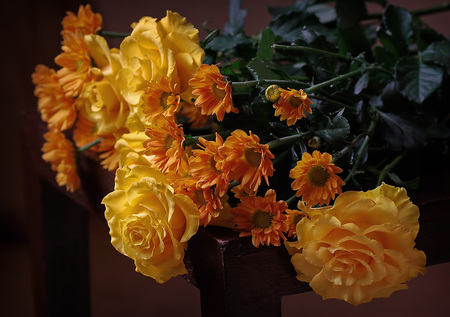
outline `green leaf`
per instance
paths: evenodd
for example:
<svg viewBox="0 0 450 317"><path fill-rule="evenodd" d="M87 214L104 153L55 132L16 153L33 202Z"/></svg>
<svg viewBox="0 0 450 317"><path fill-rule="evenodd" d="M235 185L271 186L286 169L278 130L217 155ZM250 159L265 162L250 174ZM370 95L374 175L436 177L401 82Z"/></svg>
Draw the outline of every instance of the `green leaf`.
<svg viewBox="0 0 450 317"><path fill-rule="evenodd" d="M267 79L280 79L280 76L276 73L278 72L273 72L271 68L275 68L275 65L268 61L259 59L258 58L254 58L247 64L247 68L256 80Z"/></svg>
<svg viewBox="0 0 450 317"><path fill-rule="evenodd" d="M357 95L359 95L363 89L364 89L368 86L369 80L369 74L370 73L366 72L359 78L355 85L354 89L354 93Z"/></svg>
<svg viewBox="0 0 450 317"><path fill-rule="evenodd" d="M419 185L420 178L418 177L415 178L409 181L403 181L397 174L393 173L387 173L388 177L398 186L405 187L409 190L414 190L418 189Z"/></svg>
<svg viewBox="0 0 450 317"><path fill-rule="evenodd" d="M268 28L262 32L261 39L260 39L257 53L257 57L260 59L265 60L272 61L273 57L273 49L272 47L274 43L274 40L275 36L273 32L270 28Z"/></svg>
<svg viewBox="0 0 450 317"><path fill-rule="evenodd" d="M395 6L389 5L383 13L381 26L377 34L380 41L386 49L392 53L398 58L407 55L408 51L408 45L413 34L412 18L409 12L403 8Z"/></svg>
<svg viewBox="0 0 450 317"><path fill-rule="evenodd" d="M408 43L413 34L412 23L412 18L410 13L406 9L397 6L389 5L386 9L383 14L383 21L389 32L394 39L399 41L403 43Z"/></svg>
<svg viewBox="0 0 450 317"><path fill-rule="evenodd" d="M446 67L448 73L450 73L450 41L442 41L436 42L431 44L423 53L423 60L439 64Z"/></svg>
<svg viewBox="0 0 450 317"><path fill-rule="evenodd" d="M338 26L341 28L347 28L357 26L361 20L367 16L366 6L362 0L336 0L336 10L338 18Z"/></svg>
<svg viewBox="0 0 450 317"><path fill-rule="evenodd" d="M426 63L421 59L417 57L407 57L399 61L396 67L396 73L402 94L410 100L420 104L429 96L441 85L443 77L443 69L442 67Z"/></svg>
<svg viewBox="0 0 450 317"><path fill-rule="evenodd" d="M239 45L246 44L251 44L252 41L251 38L242 33L238 34L234 36L228 35L219 35L212 40L208 45L208 49L221 52L233 49L234 48Z"/></svg>
<svg viewBox="0 0 450 317"><path fill-rule="evenodd" d="M384 112L377 109L377 112L380 116L382 120L381 124L382 130L381 132L386 142L392 146L397 151L404 149L410 150L415 149L426 144L426 132L421 128L419 123L408 120L403 117L396 114Z"/></svg>
<svg viewBox="0 0 450 317"><path fill-rule="evenodd" d="M320 110L315 109L313 113L313 120L316 124L315 125L314 134L318 136L331 146L343 142L347 138L350 132L350 126L346 118L341 115L337 115L332 119L324 114Z"/></svg>

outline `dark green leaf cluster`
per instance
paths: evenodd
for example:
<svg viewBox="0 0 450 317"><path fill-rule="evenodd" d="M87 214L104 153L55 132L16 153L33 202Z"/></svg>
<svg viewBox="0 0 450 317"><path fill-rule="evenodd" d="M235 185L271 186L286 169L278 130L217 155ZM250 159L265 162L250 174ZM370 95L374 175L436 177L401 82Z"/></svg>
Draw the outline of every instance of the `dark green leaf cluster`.
<svg viewBox="0 0 450 317"><path fill-rule="evenodd" d="M256 37L247 36L244 31L245 10L240 9L241 1L232 1L231 17L223 33L218 35L205 46L205 62L218 65L225 78L232 83L234 103L240 114L228 114L223 121L218 123L221 130L245 129L257 134L264 143L294 135L302 135L296 141L274 151L278 170L293 168L303 152L316 149L333 154L336 164L345 170L341 175L347 182L346 188L368 188L386 180L400 186L416 187L422 166L439 164L449 159L450 119L450 40L427 26L419 19L427 10L412 12L384 1L369 1L380 5L381 14L369 15L364 0L308 1L295 1L292 6L268 8L273 17L267 28ZM283 88L303 89L313 102L312 113L290 126L274 115L273 103L265 99L264 90L273 83Z"/></svg>

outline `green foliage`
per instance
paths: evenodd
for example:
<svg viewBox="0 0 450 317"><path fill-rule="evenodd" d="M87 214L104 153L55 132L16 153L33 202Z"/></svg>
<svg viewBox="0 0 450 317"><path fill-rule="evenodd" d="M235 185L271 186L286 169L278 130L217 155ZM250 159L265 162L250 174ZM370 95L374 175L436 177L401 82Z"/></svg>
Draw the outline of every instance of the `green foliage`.
<svg viewBox="0 0 450 317"><path fill-rule="evenodd" d="M382 0L365 1L361 0L311 1L304 0L287 7L270 7L269 11L273 17L267 28L255 37L246 36L243 28L246 11L240 8L241 1L232 1L231 16L223 34L217 35L206 47L207 56L217 65L233 87L233 101L240 114L227 114L223 122L217 122L220 131L246 127L267 143L277 140L292 140L275 149L283 168L295 165L304 151L327 151L335 156L337 165L343 168L348 188L372 187L381 181L388 181L400 186L417 187L419 175L410 173L421 162L415 161L416 153L426 153L431 146L440 150L439 156L449 158L450 128L449 88L450 76L450 41L420 21L420 15ZM282 88L303 89L312 101L312 114L306 113L306 117L289 126L274 115L274 105L265 98L264 91L272 83ZM367 1L380 5L380 15L369 16L367 12ZM313 148L308 143L312 137L316 142ZM328 2L335 2L335 6L330 6Z"/></svg>

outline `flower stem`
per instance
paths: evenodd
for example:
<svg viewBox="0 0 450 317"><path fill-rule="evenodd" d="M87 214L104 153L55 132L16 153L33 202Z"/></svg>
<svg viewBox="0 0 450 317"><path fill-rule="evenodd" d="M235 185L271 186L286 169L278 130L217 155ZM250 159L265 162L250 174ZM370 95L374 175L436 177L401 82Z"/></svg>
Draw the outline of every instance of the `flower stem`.
<svg viewBox="0 0 450 317"><path fill-rule="evenodd" d="M309 95L311 96L307 96L311 99L315 99L327 102L328 103L337 106L349 109L354 111L356 108L352 106L345 104L341 102L324 97L316 95Z"/></svg>
<svg viewBox="0 0 450 317"><path fill-rule="evenodd" d="M363 59L352 57L350 54L346 55L338 53L328 51L306 46L296 45L286 45L274 44L272 47L277 50L298 51L304 51L326 55L335 57L347 60L351 60L356 61L362 63L367 63L367 61Z"/></svg>
<svg viewBox="0 0 450 317"><path fill-rule="evenodd" d="M368 145L370 139L368 135L366 135L362 145L358 152L354 162L351 170L347 176L344 181L344 183L347 183L354 175L356 171L360 164L364 152Z"/></svg>
<svg viewBox="0 0 450 317"><path fill-rule="evenodd" d="M221 30L217 29L209 33L207 37L200 43L201 48L205 49L204 48L218 35L219 35L220 31Z"/></svg>
<svg viewBox="0 0 450 317"><path fill-rule="evenodd" d="M381 185L381 184L384 180L389 172L405 157L406 153L406 151L404 151L393 160L392 162L385 166L385 167L381 172L378 179L377 184L377 186Z"/></svg>
<svg viewBox="0 0 450 317"><path fill-rule="evenodd" d="M297 197L295 194L294 195L290 197L290 198L285 201L287 204L289 206L296 201Z"/></svg>
<svg viewBox="0 0 450 317"><path fill-rule="evenodd" d="M125 38L131 34L129 33L116 32L110 31L101 30L97 33L100 35L104 37L119 38Z"/></svg>
<svg viewBox="0 0 450 317"><path fill-rule="evenodd" d="M83 146L78 148L77 151L78 152L80 153L85 151L94 146L100 143L103 139L104 138L99 138Z"/></svg>
<svg viewBox="0 0 450 317"><path fill-rule="evenodd" d="M292 135L276 139L267 143L267 146L268 144L270 150L273 150L280 147L287 145L287 144L290 145L294 143L300 139L305 135L302 134L296 134Z"/></svg>
<svg viewBox="0 0 450 317"><path fill-rule="evenodd" d="M268 80L263 79L259 80L255 80L242 82L230 82L233 90L237 89L238 90L248 88L252 88L256 86L269 85L276 84L274 85L285 86L290 86L304 88L309 87L309 85L310 84L299 81L285 80ZM304 80L307 80L306 76Z"/></svg>

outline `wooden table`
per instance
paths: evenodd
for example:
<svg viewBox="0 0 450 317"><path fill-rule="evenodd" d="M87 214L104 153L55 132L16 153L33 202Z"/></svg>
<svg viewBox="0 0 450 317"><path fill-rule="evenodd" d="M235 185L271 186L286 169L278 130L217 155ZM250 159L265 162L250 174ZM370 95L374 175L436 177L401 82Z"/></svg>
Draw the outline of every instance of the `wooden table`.
<svg viewBox="0 0 450 317"><path fill-rule="evenodd" d="M41 159L41 148L44 141L45 125L41 122L38 112L22 113L22 133L24 144L28 218L33 267L34 291L37 316L90 316L89 262L88 253L88 213L95 213L103 218L104 209L100 202L105 195L113 190L115 175L103 169L94 158L82 156L80 160L81 189L71 194L56 184L55 175L48 164ZM281 296L309 291L309 285L295 280L295 272L290 262L290 258L284 247L253 247L250 238L239 238L237 233L230 229L215 227L199 228L198 233L190 240L185 260L189 272L184 278L200 289L202 316L261 316L281 316ZM413 202L419 206L421 211L421 227L416 242L417 248L427 253L427 265L436 264L450 261L450 239L448 233L450 222L450 174L448 170L439 174L439 182L425 178L423 190L412 195Z"/></svg>

